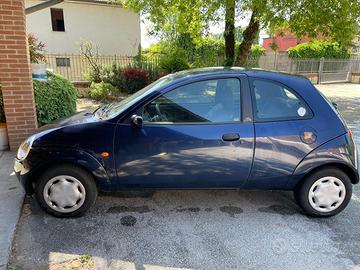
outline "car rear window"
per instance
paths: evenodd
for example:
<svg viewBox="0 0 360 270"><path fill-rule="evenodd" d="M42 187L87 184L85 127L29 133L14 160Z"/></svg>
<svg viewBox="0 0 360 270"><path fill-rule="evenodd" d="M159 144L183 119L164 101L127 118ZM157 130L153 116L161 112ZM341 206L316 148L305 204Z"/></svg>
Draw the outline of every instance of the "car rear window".
<svg viewBox="0 0 360 270"><path fill-rule="evenodd" d="M255 119L259 121L266 121L289 120L304 119L308 118L313 115L311 111L306 104L295 92L288 88L280 84L273 81L262 79L254 79L252 82L252 86L254 98Z"/></svg>

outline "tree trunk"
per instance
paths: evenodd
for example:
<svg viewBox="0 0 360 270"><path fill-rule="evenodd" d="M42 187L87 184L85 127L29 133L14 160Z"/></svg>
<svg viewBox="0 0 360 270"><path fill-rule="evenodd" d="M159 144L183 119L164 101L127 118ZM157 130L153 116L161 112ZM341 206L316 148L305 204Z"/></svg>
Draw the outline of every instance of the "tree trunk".
<svg viewBox="0 0 360 270"><path fill-rule="evenodd" d="M250 53L251 47L255 39L260 28L260 24L256 16L257 15L255 10L253 10L251 18L249 23L247 27L243 33L243 40L239 47L238 54L236 62L238 66L246 66L248 58Z"/></svg>
<svg viewBox="0 0 360 270"><path fill-rule="evenodd" d="M226 0L225 5L225 29L224 33L225 45L225 61L224 65L227 66L232 66L234 62L235 48L235 0Z"/></svg>

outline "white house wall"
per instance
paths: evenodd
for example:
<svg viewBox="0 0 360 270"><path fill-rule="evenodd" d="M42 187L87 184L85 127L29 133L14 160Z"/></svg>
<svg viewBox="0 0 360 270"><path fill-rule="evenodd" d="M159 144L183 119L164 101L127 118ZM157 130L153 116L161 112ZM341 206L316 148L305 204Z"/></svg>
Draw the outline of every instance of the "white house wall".
<svg viewBox="0 0 360 270"><path fill-rule="evenodd" d="M133 56L137 54L140 41L140 20L138 15L132 12L122 8L109 5L66 1L52 7L55 8L62 8L64 14L65 32L58 32L52 31L50 8L44 9L26 16L28 33L34 33L39 40L45 43L47 52L60 54L69 53L78 54L81 40L91 41L99 47L99 53L106 55L110 55ZM38 0L26 0L26 7L32 6L42 2Z"/></svg>

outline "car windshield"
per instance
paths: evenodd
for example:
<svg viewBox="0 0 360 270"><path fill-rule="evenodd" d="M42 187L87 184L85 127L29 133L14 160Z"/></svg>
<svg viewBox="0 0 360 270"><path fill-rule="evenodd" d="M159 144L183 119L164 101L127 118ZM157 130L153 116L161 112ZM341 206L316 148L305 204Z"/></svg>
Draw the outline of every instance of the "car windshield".
<svg viewBox="0 0 360 270"><path fill-rule="evenodd" d="M96 114L99 118L104 119L110 119L118 115L150 93L155 91L157 90L164 85L172 81L173 77L169 75L164 77L163 77L154 82L142 89L130 96L124 99L119 102L114 102L99 108L96 112Z"/></svg>

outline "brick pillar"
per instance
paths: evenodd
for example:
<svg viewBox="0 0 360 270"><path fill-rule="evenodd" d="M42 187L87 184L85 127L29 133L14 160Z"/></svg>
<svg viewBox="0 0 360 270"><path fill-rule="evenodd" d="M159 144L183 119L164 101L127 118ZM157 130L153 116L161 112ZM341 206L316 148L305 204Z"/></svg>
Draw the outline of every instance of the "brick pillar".
<svg viewBox="0 0 360 270"><path fill-rule="evenodd" d="M36 113L28 51L27 46L26 25L26 21L24 0L0 0L0 81L2 88L4 107L10 144L10 149L15 150L24 139L36 131L37 125Z"/></svg>

